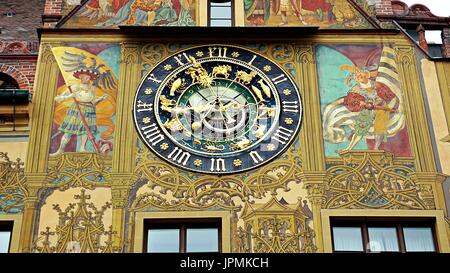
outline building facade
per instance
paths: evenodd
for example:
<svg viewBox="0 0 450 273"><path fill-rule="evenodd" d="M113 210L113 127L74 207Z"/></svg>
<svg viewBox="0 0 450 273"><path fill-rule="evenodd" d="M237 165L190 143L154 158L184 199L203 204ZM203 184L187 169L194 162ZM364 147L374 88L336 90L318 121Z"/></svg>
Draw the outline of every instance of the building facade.
<svg viewBox="0 0 450 273"><path fill-rule="evenodd" d="M32 86L19 87L31 93L29 132L25 141L13 135L1 142L0 232L9 252L104 252L192 252L293 253L409 251L449 252L450 164L450 17L436 17L423 5L409 7L400 1L333 0L329 1L293 0L289 1L249 0L224 1L202 0L161 0L74 1L46 0L44 7L36 71ZM425 30L442 30L443 43L439 46L428 44L424 37ZM21 82L11 67L4 73ZM26 155L16 153L24 144L27 148ZM16 93L6 92L13 100Z"/></svg>

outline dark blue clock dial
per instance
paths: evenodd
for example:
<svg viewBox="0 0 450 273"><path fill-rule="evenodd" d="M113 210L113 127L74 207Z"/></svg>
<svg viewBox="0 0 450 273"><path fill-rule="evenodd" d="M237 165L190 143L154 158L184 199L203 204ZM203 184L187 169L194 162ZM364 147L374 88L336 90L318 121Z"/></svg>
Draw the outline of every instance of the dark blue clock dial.
<svg viewBox="0 0 450 273"><path fill-rule="evenodd" d="M239 172L257 167L273 159L287 148L296 136L301 126L302 112L302 103L300 93L291 77L276 64L263 56L244 48L225 45L206 45L187 49L167 58L154 67L143 80L136 94L134 105L134 117L137 129L144 143L154 152L165 160L182 168L197 172L223 174Z"/></svg>

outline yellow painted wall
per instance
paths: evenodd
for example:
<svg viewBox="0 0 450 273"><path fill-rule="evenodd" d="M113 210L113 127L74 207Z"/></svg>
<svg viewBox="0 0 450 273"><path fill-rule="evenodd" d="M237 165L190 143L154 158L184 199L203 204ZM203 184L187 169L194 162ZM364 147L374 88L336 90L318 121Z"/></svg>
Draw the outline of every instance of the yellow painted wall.
<svg viewBox="0 0 450 273"><path fill-rule="evenodd" d="M18 158L20 158L24 162L27 154L28 142L26 141L20 141L16 142L4 141L0 138L0 152L4 152L8 153L8 156L10 160L14 161Z"/></svg>
<svg viewBox="0 0 450 273"><path fill-rule="evenodd" d="M440 87L435 63L424 58L421 62L421 66L423 73L423 77L431 116L436 145L438 150L439 160L442 168L442 172L447 175L450 175L450 142L444 142L443 139L448 136L450 128L448 126L444 109L443 99L441 93L447 91L445 90L441 91Z"/></svg>

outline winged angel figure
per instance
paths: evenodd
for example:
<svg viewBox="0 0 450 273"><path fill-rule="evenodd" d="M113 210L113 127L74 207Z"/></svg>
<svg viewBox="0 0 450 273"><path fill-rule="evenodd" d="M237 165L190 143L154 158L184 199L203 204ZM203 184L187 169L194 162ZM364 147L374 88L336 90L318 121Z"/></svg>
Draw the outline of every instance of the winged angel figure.
<svg viewBox="0 0 450 273"><path fill-rule="evenodd" d="M115 90L117 87L117 80L107 65L101 61L98 57L87 52L76 48L60 48L53 48L53 50L67 87L62 93L55 97L55 101L60 103L55 112L67 111L62 122L55 121L59 124L58 132L63 133L58 149L50 155L56 155L62 153L73 135L76 135L80 140L79 152L87 152L87 141L90 140L96 153L106 153L112 149L112 143L106 140L112 132L114 124L108 119L104 113L98 113L97 105L101 102L108 99L112 94L114 105L115 103ZM110 125L109 131L102 133L102 140L96 141L95 136L98 131L97 125ZM102 120L97 120L97 114L100 114ZM97 97L97 93L103 93L103 95ZM55 117L59 116L55 113Z"/></svg>

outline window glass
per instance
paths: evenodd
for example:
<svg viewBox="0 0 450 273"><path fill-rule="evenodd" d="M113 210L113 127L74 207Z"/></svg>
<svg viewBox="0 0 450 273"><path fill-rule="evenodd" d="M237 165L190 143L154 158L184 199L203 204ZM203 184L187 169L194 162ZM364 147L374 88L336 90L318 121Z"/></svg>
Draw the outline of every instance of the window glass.
<svg viewBox="0 0 450 273"><path fill-rule="evenodd" d="M231 20L211 20L210 25L210 26L223 27L227 27L232 26L232 24Z"/></svg>
<svg viewBox="0 0 450 273"><path fill-rule="evenodd" d="M148 239L147 252L153 253L158 252L180 252L180 229L148 229Z"/></svg>
<svg viewBox="0 0 450 273"><path fill-rule="evenodd" d="M395 252L399 251L399 247L398 243L397 232L395 227L368 227L369 239L369 247L372 252L377 252L388 251Z"/></svg>
<svg viewBox="0 0 450 273"><path fill-rule="evenodd" d="M231 9L228 7L211 7L211 18L218 19L230 19L231 17Z"/></svg>
<svg viewBox="0 0 450 273"><path fill-rule="evenodd" d="M11 232L7 231L0 231L0 253L8 253L9 249L9 245L10 241Z"/></svg>
<svg viewBox="0 0 450 273"><path fill-rule="evenodd" d="M218 228L187 228L187 245L186 252L219 252L218 237Z"/></svg>
<svg viewBox="0 0 450 273"><path fill-rule="evenodd" d="M223 27L232 26L232 5L231 1L221 2L210 1L210 8L209 12L210 20L210 26L214 26Z"/></svg>
<svg viewBox="0 0 450 273"><path fill-rule="evenodd" d="M435 251L432 229L429 227L404 227L403 230L406 248L406 251L411 252L424 252Z"/></svg>
<svg viewBox="0 0 450 273"><path fill-rule="evenodd" d="M363 243L361 229L360 227L333 227L333 231L334 249L336 251L363 251Z"/></svg>

